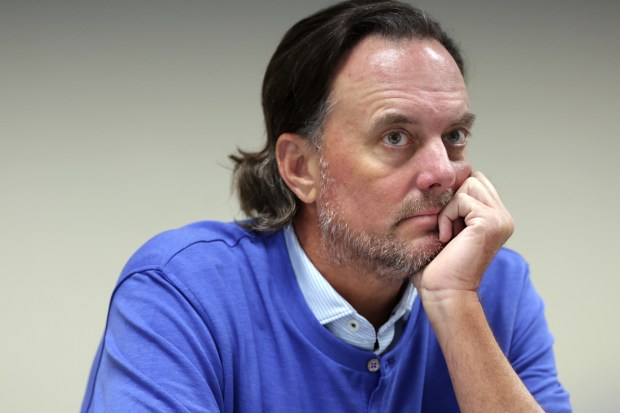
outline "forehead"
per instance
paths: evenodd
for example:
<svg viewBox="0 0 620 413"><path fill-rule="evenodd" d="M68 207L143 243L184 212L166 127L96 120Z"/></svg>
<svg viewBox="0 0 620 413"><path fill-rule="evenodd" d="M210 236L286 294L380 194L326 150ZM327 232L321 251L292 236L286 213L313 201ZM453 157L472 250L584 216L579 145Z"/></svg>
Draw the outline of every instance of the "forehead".
<svg viewBox="0 0 620 413"><path fill-rule="evenodd" d="M425 94L447 96L452 95L467 99L465 82L455 61L446 49L434 39L409 39L393 40L374 35L364 39L344 58L334 76L331 93L332 103L337 103L351 95L358 99L370 98L390 94L395 97L400 95L424 98Z"/></svg>

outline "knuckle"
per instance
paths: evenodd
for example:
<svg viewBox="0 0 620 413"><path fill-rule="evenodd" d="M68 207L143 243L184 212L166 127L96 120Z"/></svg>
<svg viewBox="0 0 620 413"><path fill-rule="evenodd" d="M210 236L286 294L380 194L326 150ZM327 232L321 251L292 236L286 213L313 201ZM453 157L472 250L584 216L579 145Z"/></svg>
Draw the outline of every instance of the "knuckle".
<svg viewBox="0 0 620 413"><path fill-rule="evenodd" d="M456 197L457 201L462 203L462 202L466 201L469 197L469 195L464 192L460 192L456 194Z"/></svg>

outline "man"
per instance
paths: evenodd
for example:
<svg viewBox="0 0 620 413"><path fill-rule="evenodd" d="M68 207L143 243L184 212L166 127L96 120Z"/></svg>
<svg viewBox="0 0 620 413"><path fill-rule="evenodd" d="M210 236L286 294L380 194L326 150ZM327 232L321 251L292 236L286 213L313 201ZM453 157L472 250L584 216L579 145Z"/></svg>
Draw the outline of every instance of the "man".
<svg viewBox="0 0 620 413"><path fill-rule="evenodd" d="M261 152L232 155L241 206L250 219L241 223L202 222L157 236L136 253L128 263L113 294L105 335L95 360L82 411L301 412L458 412L570 412L568 395L557 380L550 335L543 314L543 304L530 283L527 266L517 254L501 247L513 231L513 223L492 184L466 160L465 149L475 116L470 112L462 56L452 40L424 12L394 1L357 1L340 3L298 22L284 37L267 68L262 91L268 142Z"/></svg>

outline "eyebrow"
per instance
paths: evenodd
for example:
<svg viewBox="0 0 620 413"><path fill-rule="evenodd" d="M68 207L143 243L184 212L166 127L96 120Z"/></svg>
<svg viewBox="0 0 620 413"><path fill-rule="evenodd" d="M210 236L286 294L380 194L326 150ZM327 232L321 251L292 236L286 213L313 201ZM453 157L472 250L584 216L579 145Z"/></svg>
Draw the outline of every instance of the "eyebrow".
<svg viewBox="0 0 620 413"><path fill-rule="evenodd" d="M469 127L473 126L474 122L476 118L476 115L470 112L466 112L462 117L453 124L456 125L465 125Z"/></svg>
<svg viewBox="0 0 620 413"><path fill-rule="evenodd" d="M373 123L373 128L382 128L388 126L400 124L415 124L420 123L413 118L407 116L403 114L395 112L397 113L388 113L384 115L377 119L377 121ZM476 115L470 112L467 112L458 119L452 123L452 126L459 125L465 125L471 127L476 119Z"/></svg>
<svg viewBox="0 0 620 413"><path fill-rule="evenodd" d="M414 119L400 113L387 113L382 116L376 120L373 124L374 128L389 126L399 124L414 124L418 122Z"/></svg>

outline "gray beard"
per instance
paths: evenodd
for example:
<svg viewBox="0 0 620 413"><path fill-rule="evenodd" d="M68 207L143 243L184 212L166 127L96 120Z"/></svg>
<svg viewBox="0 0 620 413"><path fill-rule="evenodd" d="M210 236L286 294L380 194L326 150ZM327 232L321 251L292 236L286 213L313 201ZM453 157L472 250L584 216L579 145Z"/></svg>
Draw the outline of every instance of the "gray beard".
<svg viewBox="0 0 620 413"><path fill-rule="evenodd" d="M453 195L451 190L438 195L427 195L419 199L406 200L398 213L392 228L384 234L378 235L366 231L353 229L346 221L339 207L336 187L334 180L330 178L327 169L327 163L321 159L319 161L321 177L321 193L318 205L319 221L323 251L327 251L327 258L339 266L354 268L361 273L374 273L379 279L401 283L405 280L411 278L426 267L439 253L444 248L437 235L435 240L427 242L420 248L416 249L404 242L397 239L394 231L399 221L427 208L437 207L442 208L449 202Z"/></svg>
<svg viewBox="0 0 620 413"><path fill-rule="evenodd" d="M415 274L424 269L441 250L443 246L437 238L430 247L428 244L424 250L413 250L407 243L396 240L393 234L382 237L363 231L355 231L332 209L325 207L319 211L319 217L323 250L328 252L328 259L340 266L352 267L363 273L374 273L381 279L388 281L401 282L407 279L411 279Z"/></svg>

